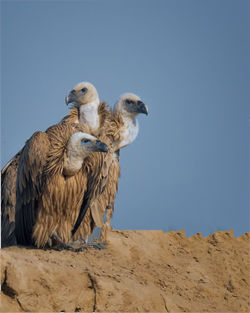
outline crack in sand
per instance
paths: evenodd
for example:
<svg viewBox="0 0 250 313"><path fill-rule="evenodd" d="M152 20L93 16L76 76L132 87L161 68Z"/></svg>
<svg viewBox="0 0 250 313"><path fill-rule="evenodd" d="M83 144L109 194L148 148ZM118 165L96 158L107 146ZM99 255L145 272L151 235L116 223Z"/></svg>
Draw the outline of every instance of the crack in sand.
<svg viewBox="0 0 250 313"><path fill-rule="evenodd" d="M24 309L19 299L16 297L16 300L19 306L22 311L26 312L28 311Z"/></svg>
<svg viewBox="0 0 250 313"><path fill-rule="evenodd" d="M164 303L164 307L165 305L166 312L170 313L170 312L167 306L165 298L161 293L160 295L162 296Z"/></svg>
<svg viewBox="0 0 250 313"><path fill-rule="evenodd" d="M90 273L87 273L89 279L91 283L91 289L93 289L94 293L94 300L92 312L95 312L97 303L97 299L96 301L97 296L96 285L97 287L96 281L91 275Z"/></svg>

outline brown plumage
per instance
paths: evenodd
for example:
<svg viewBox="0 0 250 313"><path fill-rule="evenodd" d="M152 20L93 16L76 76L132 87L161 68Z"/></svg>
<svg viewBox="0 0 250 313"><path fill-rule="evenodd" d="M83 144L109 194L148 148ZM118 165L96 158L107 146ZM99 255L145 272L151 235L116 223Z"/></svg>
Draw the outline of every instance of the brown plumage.
<svg viewBox="0 0 250 313"><path fill-rule="evenodd" d="M87 136L83 131L83 127L79 124L73 124L61 123L57 125L49 128L45 133L37 132L28 140L21 154L19 163L17 179L16 231L17 242L21 244L34 244L38 247L43 247L46 245L54 245L54 241L57 236L64 243L68 243L71 238L71 231L78 215L87 185L87 177L92 166L93 155L88 152L82 164L74 171L71 166L71 176L64 175L70 171L66 168L68 155L70 154L69 138L71 139L73 134ZM91 136L96 142L96 138ZM86 232L90 231L86 228Z"/></svg>
<svg viewBox="0 0 250 313"><path fill-rule="evenodd" d="M123 94L119 99L115 105L114 109L111 113L110 122L110 127L106 131L107 135L111 138L112 142L113 151L114 151L112 162L110 166L110 174L107 181L106 188L103 194L99 196L102 199L98 202L105 202L106 220L102 228L101 238L104 242L106 238L106 231L111 228L111 219L113 214L114 208L114 202L115 198L118 188L118 180L120 176L119 157L120 149L128 145L134 141L139 131L138 122L136 118L137 114L148 114L147 106L143 103L139 97L133 94Z"/></svg>
<svg viewBox="0 0 250 313"><path fill-rule="evenodd" d="M18 166L20 153L11 161L7 168L10 173L18 168L18 182L22 182L17 192L18 198L26 200L18 202L17 209L18 225L21 219L21 230L18 226L16 232L20 238L19 242L29 244L35 241L36 246L43 246L52 241L51 234L55 233L64 242L68 242L71 238L70 230L73 231L73 239L86 238L93 230L95 226L102 227L105 210L107 214L106 227L110 227L110 221L114 207L114 201L118 187L118 180L120 175L119 158L119 149L133 141L129 136L128 130L132 127L127 123L128 117L123 105L128 97L122 98L118 101L117 109L113 112L108 109L105 103L98 104L98 108L90 118L90 124L85 115L83 104L79 100L77 94L82 98L81 90L83 84L79 84L70 94L75 100L69 114L59 124L48 129L46 133L50 141L46 143L47 138L40 132L33 135L22 151L22 163L25 164L27 151L36 151L34 143L44 144L46 152L35 157L36 153L32 152L33 159L28 157L28 164L31 172L27 174L24 170L25 166ZM107 144L110 152L104 156L101 152L92 156L91 161L87 159L83 168L71 180L67 178L66 184L62 177L64 154L65 140L69 135L69 131L66 136L61 128L70 129L80 127L82 131L88 131ZM134 107L129 105L129 113L134 116L139 113L147 113L146 106L136 97ZM48 212L47 207L53 208L53 214ZM66 210L59 206L65 202ZM13 230L13 224L9 223L9 229ZM94 105L99 101L97 96ZM18 164L14 167L15 159ZM66 102L70 102L67 95ZM98 111L98 118L94 118ZM68 194L73 195L65 199ZM19 215L20 212L28 213ZM38 207L37 199L40 199ZM40 208L34 210L34 207ZM42 195L39 190L43 191Z"/></svg>
<svg viewBox="0 0 250 313"><path fill-rule="evenodd" d="M110 225L110 221L114 208L114 203L115 199L118 189L118 181L120 177L119 154L119 150L115 150L114 142L120 139L120 131L124 125L122 118L119 114L113 114L112 111L109 111L109 115L107 120L102 129L102 135L101 137L104 141L109 143L109 153L105 157L105 162L102 169L103 172L106 171L106 177L105 184L103 187L102 193L97 196L92 202L90 206L91 212L95 222L96 226L101 227L103 226L103 220L105 211L107 213L107 217Z"/></svg>
<svg viewBox="0 0 250 313"><path fill-rule="evenodd" d="M105 122L100 129L100 138L109 145L109 153L105 157L100 175L106 178L102 180L103 187L100 192L91 197L89 202L84 205L89 206L87 214L91 213L91 215L94 221L94 226L102 227L102 239L105 240L105 236L106 230L110 228L111 219L114 209L114 203L118 187L118 180L120 176L119 155L120 149L133 142L138 133L138 121L136 120L136 116L141 113L148 114L148 110L146 106L139 97L133 94L126 94L121 96L115 106L114 111L109 110L106 116ZM76 238L83 235L80 224L79 229ZM103 220L105 211L107 220L103 226ZM85 221L83 218L83 224Z"/></svg>
<svg viewBox="0 0 250 313"><path fill-rule="evenodd" d="M117 130L118 125L112 122L112 115L105 103L101 103L99 110L100 120L101 121L99 130L98 139L106 143L109 149L108 153L104 155L99 153L96 153L93 160L91 171L91 175L88 176L88 182L87 189L85 193L85 202L82 208L84 212L82 222L80 218L78 227L74 227L73 236L74 239L85 238L92 233L95 226L101 227L103 223L103 218L106 207L112 202L114 201L118 186L118 181L120 174L120 170L119 163L117 158L114 159L114 152L113 145L114 135ZM114 184L112 185L112 189L106 187L110 185L110 181L116 181L114 190ZM90 232L86 232L86 226L88 223Z"/></svg>
<svg viewBox="0 0 250 313"><path fill-rule="evenodd" d="M62 143L66 137L61 137L57 134L61 133L60 127L72 127L73 123L78 123L73 127L80 127L83 132L89 131L94 135L98 135L98 129L92 129L92 124L85 121L84 127L80 122L85 113L81 111L81 104L75 103L70 112L59 124L50 128L46 132L47 136L49 133L50 146L48 142L44 146L45 151L49 145L50 147L50 153L45 157L46 153L43 154L44 159L38 158L41 164L37 164L37 159L31 159L25 160L26 164L31 165L31 173L27 174L24 171L24 166L20 165L19 161L20 157L20 152L10 161L2 171L2 218L2 242L2 246L9 245L12 241L14 245L16 240L13 240L15 218L16 212L16 192L21 200L23 195L24 198L33 195L36 200L37 185L32 185L37 178L34 174L39 174L38 177L43 177L39 171L43 171L45 159L48 164L46 171L52 175L56 175L55 171L60 173L60 164L57 153L63 145ZM98 119L101 126L105 122L108 112L105 103L99 104L98 94L92 84L86 83L77 85L79 92L83 86L88 87L88 91L85 95L90 103L92 102L94 107L98 104ZM103 161L102 153L96 153L98 156L95 162L92 160L93 165L90 166L87 188L87 195L90 193L90 189L94 190L98 189L98 174L94 171L99 171ZM39 145L47 138L43 136L44 133L38 132L30 139L22 150L22 164L26 151L33 151L35 142ZM86 217L82 226L82 230L83 238L90 234L94 226L94 222L90 212L87 212ZM18 177L22 178L25 184L32 183L26 189L20 188L16 191L16 183L17 171L19 171ZM31 226L35 217L33 211L24 218L28 221ZM78 188L82 188L82 197L83 197L86 185L79 181ZM86 100L82 100L85 106L90 104ZM27 221L21 221L25 227ZM21 242L27 242L24 237ZM59 166L54 167L55 163ZM8 191L11 186L11 192ZM50 187L47 187L47 193ZM28 232L32 232L31 228ZM26 207L27 212L30 212ZM53 193L53 187L51 192ZM89 96L89 91L91 96Z"/></svg>
<svg viewBox="0 0 250 313"><path fill-rule="evenodd" d="M15 230L15 218L16 196L16 185L17 171L20 155L19 151L12 159L1 171L1 244L2 247L16 245Z"/></svg>

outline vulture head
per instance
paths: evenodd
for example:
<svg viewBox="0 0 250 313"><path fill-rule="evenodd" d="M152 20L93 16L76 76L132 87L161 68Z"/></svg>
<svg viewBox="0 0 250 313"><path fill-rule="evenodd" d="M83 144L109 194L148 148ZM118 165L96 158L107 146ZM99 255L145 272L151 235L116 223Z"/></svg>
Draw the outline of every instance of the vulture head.
<svg viewBox="0 0 250 313"><path fill-rule="evenodd" d="M148 109L147 107L141 100L137 95L130 93L126 93L121 96L115 105L114 110L115 112L119 112L123 114L121 115L127 116L125 115L133 117L140 113L148 115Z"/></svg>
<svg viewBox="0 0 250 313"><path fill-rule="evenodd" d="M106 144L100 141L95 137L89 134L81 132L77 132L71 136L68 142L66 150L66 158L64 167L63 172L65 176L72 176L81 169L85 158L89 156L93 152L103 152L108 153L108 148Z"/></svg>
<svg viewBox="0 0 250 313"><path fill-rule="evenodd" d="M65 101L67 105L71 103L78 106L84 105L90 103L98 103L99 105L99 97L96 89L91 83L87 82L81 82L74 87L65 98Z"/></svg>
<svg viewBox="0 0 250 313"><path fill-rule="evenodd" d="M87 156L89 153L94 152L108 152L108 148L106 144L100 141L95 137L87 133L79 132L77 132L71 136L68 142L67 149L68 151L72 152L76 155Z"/></svg>

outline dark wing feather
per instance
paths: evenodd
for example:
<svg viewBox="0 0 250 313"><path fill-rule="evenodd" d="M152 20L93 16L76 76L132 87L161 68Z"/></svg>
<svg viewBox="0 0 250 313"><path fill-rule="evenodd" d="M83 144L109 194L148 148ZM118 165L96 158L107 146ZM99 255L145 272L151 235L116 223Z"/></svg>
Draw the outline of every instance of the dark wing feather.
<svg viewBox="0 0 250 313"><path fill-rule="evenodd" d="M80 209L79 214L76 221L74 226L71 232L72 234L73 237L75 233L78 229L82 221L83 220L88 208L89 204L89 198L85 197L84 198L84 199Z"/></svg>
<svg viewBox="0 0 250 313"><path fill-rule="evenodd" d="M14 233L15 227L15 222L16 200L16 187L17 169L21 151L20 151L8 162L1 172L1 246L4 247L14 245L16 245L15 232Z"/></svg>
<svg viewBox="0 0 250 313"><path fill-rule="evenodd" d="M16 232L17 243L25 245L32 245L32 235L33 227L36 222L38 202L43 186L43 169L46 163L48 151L50 146L50 142L46 133L40 132L36 132L27 142L20 156L20 157L17 175L17 194L16 217L15 215L16 223L15 233Z"/></svg>
<svg viewBox="0 0 250 313"><path fill-rule="evenodd" d="M11 221L9 215L2 215L1 218L1 248L16 245L15 228L15 222Z"/></svg>
<svg viewBox="0 0 250 313"><path fill-rule="evenodd" d="M96 154L90 156L89 159L90 159L88 171L87 169L82 169L84 170L88 173L87 188L84 194L83 202L82 202L78 216L74 226L72 230L72 235L73 237L81 224L90 205L93 200L96 196L102 192L102 180L103 178L101 174L100 176L100 172L103 166L104 160L104 155L101 153L94 153Z"/></svg>

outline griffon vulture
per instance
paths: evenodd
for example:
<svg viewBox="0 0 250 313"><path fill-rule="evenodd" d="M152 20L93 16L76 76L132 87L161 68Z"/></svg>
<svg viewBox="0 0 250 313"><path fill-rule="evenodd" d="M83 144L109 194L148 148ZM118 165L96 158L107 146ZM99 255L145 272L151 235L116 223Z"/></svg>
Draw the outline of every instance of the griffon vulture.
<svg viewBox="0 0 250 313"><path fill-rule="evenodd" d="M109 146L109 153L104 156L105 158L101 172L101 176L106 177L103 184L103 187L98 195L96 192L94 197L89 197L89 201L84 203L82 210L82 214L78 219L72 233L74 233L77 229L81 230L81 220L85 220L84 213L90 211L95 223L94 226L102 227L103 223L103 216L106 209L107 219L103 232L105 234L105 229L110 227L110 221L114 207L114 202L118 187L118 180L120 176L119 157L119 150L124 147L133 142L137 135L139 130L139 126L136 117L139 113L148 114L148 110L146 106L139 97L133 94L123 94L115 105L113 112L110 110L106 120L100 131L101 137ZM104 172L107 174L102 174Z"/></svg>
<svg viewBox="0 0 250 313"><path fill-rule="evenodd" d="M118 189L119 169L119 156L120 150L133 142L137 136L139 131L139 124L137 118L136 118L138 114L144 114L148 115L148 108L141 100L137 95L131 93L127 93L122 95L116 103L113 110L111 114L111 124L115 125L116 131L112 131L113 147L114 152L112 162L110 166L110 174L107 181L105 190L104 191L95 202L94 205L96 207L103 208L98 210L103 214L106 210L106 221L102 229L101 235L103 240L105 240L106 230L110 228L110 220L111 220L114 208L114 202L116 194Z"/></svg>
<svg viewBox="0 0 250 313"><path fill-rule="evenodd" d="M92 165L92 160L91 153L99 151L108 152L108 147L93 136L82 132L81 124L70 125L65 123L61 123L48 129L46 133L40 132L36 132L27 142L20 156L17 178L17 199L15 220L16 226L15 232L17 243L25 245L35 245L39 247L67 244L71 239L71 230L76 220L87 184L87 176Z"/></svg>
<svg viewBox="0 0 250 313"><path fill-rule="evenodd" d="M77 122L82 127L81 131L90 133L93 135L98 135L98 129L105 121L107 112L105 103L100 104L98 94L94 86L87 82L83 82L74 87L70 94L66 97L66 101L74 102L71 112L58 124L58 126L62 124L72 125ZM16 202L16 193L17 173L20 166L20 156L25 148L25 146L21 151L14 156L3 169L1 172L1 177L2 205L1 209L2 219L2 246L17 244L14 232L15 228ZM98 157L99 162L95 162L95 165L90 172L90 176L95 175L94 170L98 170L98 166L101 166L102 156ZM92 219L89 213L86 224L82 226L86 229L85 230L89 228L89 224L93 224ZM30 194L34 191L31 187Z"/></svg>

